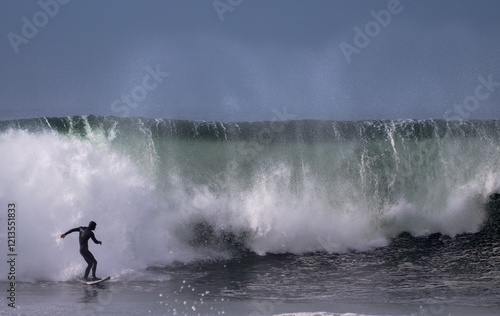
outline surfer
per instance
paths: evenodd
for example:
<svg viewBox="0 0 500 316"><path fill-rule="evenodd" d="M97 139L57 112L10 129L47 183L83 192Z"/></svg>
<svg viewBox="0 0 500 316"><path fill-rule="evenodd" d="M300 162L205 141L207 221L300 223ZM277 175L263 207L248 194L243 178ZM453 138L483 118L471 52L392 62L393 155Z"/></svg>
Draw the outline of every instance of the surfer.
<svg viewBox="0 0 500 316"><path fill-rule="evenodd" d="M86 261L88 265L85 271L84 280L88 280L88 276L91 269L92 269L92 280L99 280L96 276L96 272L97 262L92 253L88 249L88 241L91 237L94 243L102 245L102 242L96 239L93 232L96 228L96 223L93 221L91 221L88 227L79 227L69 230L65 233L59 237L64 238L69 234L73 232L79 231L80 235L79 234L80 253Z"/></svg>

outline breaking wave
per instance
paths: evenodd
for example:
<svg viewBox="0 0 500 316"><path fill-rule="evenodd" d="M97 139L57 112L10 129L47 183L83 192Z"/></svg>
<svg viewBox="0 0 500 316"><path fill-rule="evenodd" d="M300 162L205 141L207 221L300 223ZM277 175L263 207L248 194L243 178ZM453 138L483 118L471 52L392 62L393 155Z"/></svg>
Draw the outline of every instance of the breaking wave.
<svg viewBox="0 0 500 316"><path fill-rule="evenodd" d="M136 118L82 116L78 117L32 119L0 122L0 199L3 204L15 203L17 208L16 220L17 250L19 254L18 277L22 280L68 280L81 273L84 264L78 253L77 235L59 239L60 234L73 227L86 225L91 219L99 224L95 233L103 245L90 245L103 271L118 274L179 262L228 258L240 251L250 251L260 254L272 253L343 252L350 250L367 250L388 245L392 238L405 231L417 236L439 233L451 236L481 231L487 217L485 206L490 196L500 190L500 123L496 121L371 121L349 122L321 121L284 121L225 123ZM6 228L7 213L3 212L0 218ZM7 237L3 233L0 239L4 245Z"/></svg>

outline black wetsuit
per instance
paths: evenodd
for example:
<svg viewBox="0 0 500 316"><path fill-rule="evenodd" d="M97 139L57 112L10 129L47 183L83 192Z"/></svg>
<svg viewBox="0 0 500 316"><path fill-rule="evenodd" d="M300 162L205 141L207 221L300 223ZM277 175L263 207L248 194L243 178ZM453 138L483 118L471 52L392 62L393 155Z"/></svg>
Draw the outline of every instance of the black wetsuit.
<svg viewBox="0 0 500 316"><path fill-rule="evenodd" d="M88 241L91 237L95 244L100 244L101 242L96 239L92 230L95 229L95 223L92 228L89 224L89 227L78 227L68 231L63 235L67 235L73 232L79 231L79 235L80 253L86 261L88 265L85 271L84 279L87 279L90 271L92 268L92 277L96 280L96 272L97 262L92 253L88 249Z"/></svg>

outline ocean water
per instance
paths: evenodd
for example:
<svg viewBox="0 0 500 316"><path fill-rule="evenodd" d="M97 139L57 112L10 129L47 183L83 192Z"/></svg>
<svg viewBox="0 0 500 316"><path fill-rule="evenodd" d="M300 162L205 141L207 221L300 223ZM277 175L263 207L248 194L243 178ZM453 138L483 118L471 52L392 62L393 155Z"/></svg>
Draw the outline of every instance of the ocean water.
<svg viewBox="0 0 500 316"><path fill-rule="evenodd" d="M500 122L426 120L338 122L313 120L224 123L156 119L83 116L79 117L29 119L0 122L0 197L4 210L0 212L2 256L0 286L9 295L8 204L15 204L15 281L16 309L10 308L7 295L0 296L1 314L57 314L181 315L500 315ZM62 240L58 237L70 228L87 225L92 220L97 222L96 236L104 245L89 245L98 261L98 276L111 275L112 280L97 287L86 287L78 281L85 267L75 233Z"/></svg>

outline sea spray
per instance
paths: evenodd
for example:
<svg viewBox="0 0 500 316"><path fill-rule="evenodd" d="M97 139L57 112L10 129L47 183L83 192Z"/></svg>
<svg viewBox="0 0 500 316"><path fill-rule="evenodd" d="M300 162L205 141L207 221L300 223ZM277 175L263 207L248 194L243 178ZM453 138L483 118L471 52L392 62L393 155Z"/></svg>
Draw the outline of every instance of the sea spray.
<svg viewBox="0 0 500 316"><path fill-rule="evenodd" d="M351 250L368 250L389 244L392 238L405 231L415 235L425 235L438 232L452 236L462 233L479 231L486 217L484 206L489 196L500 189L499 171L500 129L498 121L458 122L434 121L380 121L346 122L308 121L220 123L88 116L90 117L47 118L0 122L0 163L3 167L0 182L0 201L16 201L18 208L19 253L22 259L16 267L19 280L66 280L83 274L84 263L78 252L78 238L58 239L59 235L70 228L86 225L91 219L98 223L96 235L103 245L89 245L98 261L98 274L121 274L174 263L229 258L243 248L262 255L269 253L343 252ZM279 132L265 135L262 131L272 127Z"/></svg>

